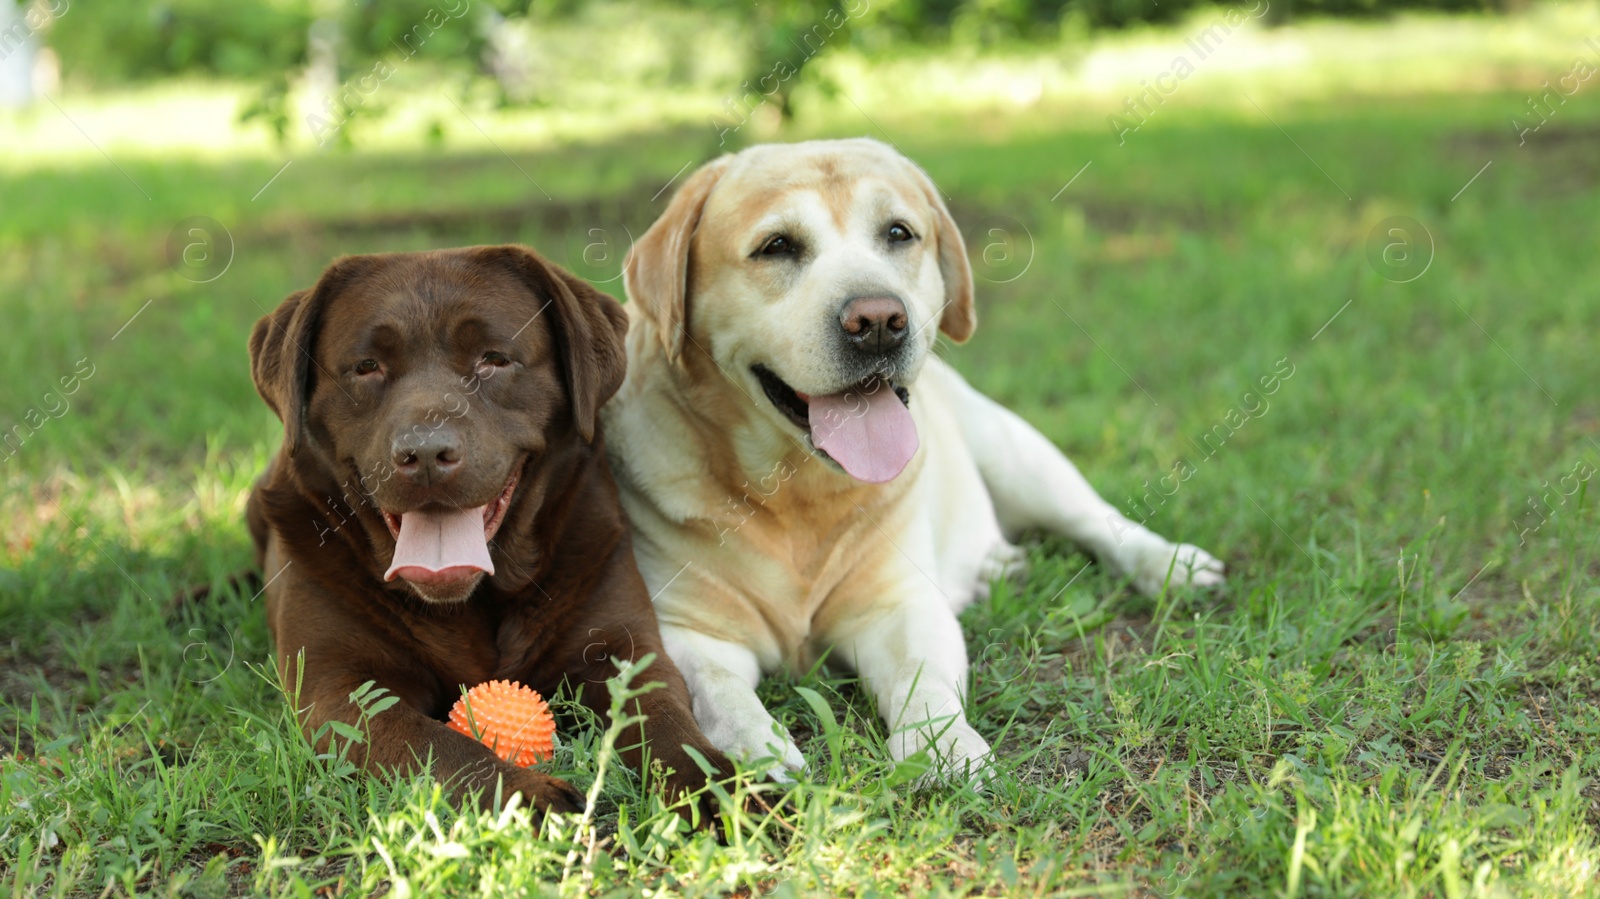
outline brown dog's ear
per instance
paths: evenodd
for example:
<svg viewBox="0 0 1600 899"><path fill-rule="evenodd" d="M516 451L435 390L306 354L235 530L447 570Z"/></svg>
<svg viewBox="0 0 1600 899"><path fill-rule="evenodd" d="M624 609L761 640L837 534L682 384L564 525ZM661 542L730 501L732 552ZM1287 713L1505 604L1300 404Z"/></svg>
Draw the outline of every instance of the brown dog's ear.
<svg viewBox="0 0 1600 899"><path fill-rule="evenodd" d="M621 388L626 372L626 337L629 325L627 314L616 299L598 290L583 279L553 265L550 270L561 285L555 302L561 313L554 329L562 345L577 427L585 442L593 442L599 408Z"/></svg>
<svg viewBox="0 0 1600 899"><path fill-rule="evenodd" d="M372 258L356 256L337 260L325 270L314 289L295 292L285 299L275 311L261 318L254 326L249 341L253 380L258 392L284 424L284 445L292 455L298 450L306 424L312 380L314 340L322 314L332 296L351 280L371 268Z"/></svg>
<svg viewBox="0 0 1600 899"><path fill-rule="evenodd" d="M618 301L526 247L510 245L485 248L478 257L486 263L506 265L519 277L554 318L551 327L563 361L565 378L571 399L577 429L584 442L593 442L599 408L621 387L626 371L626 338L629 318Z"/></svg>
<svg viewBox="0 0 1600 899"><path fill-rule="evenodd" d="M732 156L723 156L699 168L673 196L666 210L631 248L624 266L624 282L627 295L653 322L658 331L669 361L676 361L681 355L687 327L688 295L692 238L710 193L724 173Z"/></svg>
<svg viewBox="0 0 1600 899"><path fill-rule="evenodd" d="M259 394L284 424L284 446L293 454L297 449L308 375L293 348L304 340L294 335L296 331L309 332L314 325L307 314L305 301L312 291L302 290L289 295L274 312L262 317L254 326L249 339L249 348L253 381Z"/></svg>
<svg viewBox="0 0 1600 899"><path fill-rule="evenodd" d="M918 166L908 160L907 164L915 174L935 215L935 244L938 250L940 269L945 289L945 298L940 320L940 330L954 342L959 344L969 339L976 327L975 291L972 273L963 238L940 193L929 176Z"/></svg>

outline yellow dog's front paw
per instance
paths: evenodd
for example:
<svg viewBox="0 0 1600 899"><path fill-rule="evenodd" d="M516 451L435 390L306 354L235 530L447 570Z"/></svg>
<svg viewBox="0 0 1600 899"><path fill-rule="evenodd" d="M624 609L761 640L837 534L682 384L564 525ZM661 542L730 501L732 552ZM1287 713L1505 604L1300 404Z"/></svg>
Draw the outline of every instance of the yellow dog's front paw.
<svg viewBox="0 0 1600 899"><path fill-rule="evenodd" d="M1134 577L1134 587L1144 595L1157 595L1165 588L1214 588L1226 582L1224 562L1202 549L1191 544L1168 544L1162 548L1146 552Z"/></svg>

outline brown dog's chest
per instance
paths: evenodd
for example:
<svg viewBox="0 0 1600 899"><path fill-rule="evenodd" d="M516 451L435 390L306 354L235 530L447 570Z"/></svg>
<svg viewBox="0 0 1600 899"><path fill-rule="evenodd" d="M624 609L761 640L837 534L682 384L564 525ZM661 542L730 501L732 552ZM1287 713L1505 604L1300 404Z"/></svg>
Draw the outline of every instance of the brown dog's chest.
<svg viewBox="0 0 1600 899"><path fill-rule="evenodd" d="M418 664L432 670L441 682L447 697L455 695L458 685L471 687L493 678L500 667L499 635L501 624L497 617L474 607L475 602L467 602L466 608L443 610L444 615L412 616L404 622Z"/></svg>
<svg viewBox="0 0 1600 899"><path fill-rule="evenodd" d="M459 695L462 688L497 679L517 680L549 697L559 686L559 675L552 677L547 668L559 667L557 639L568 626L550 605L522 599L501 602L481 595L453 609L417 609L400 621L417 666L430 670L444 693L441 704L446 711Z"/></svg>
<svg viewBox="0 0 1600 899"><path fill-rule="evenodd" d="M524 599L499 597L487 592L453 606L431 606L362 584L369 589L345 589L326 596L335 608L306 603L275 589L268 590L269 618L280 641L302 642L301 631L343 630L344 638L338 641L364 660L356 676L373 679L416 702L430 717L443 718L464 689L495 679L517 680L549 697L560 686L541 668L557 654L554 644L560 623L541 619L558 617L551 605Z"/></svg>

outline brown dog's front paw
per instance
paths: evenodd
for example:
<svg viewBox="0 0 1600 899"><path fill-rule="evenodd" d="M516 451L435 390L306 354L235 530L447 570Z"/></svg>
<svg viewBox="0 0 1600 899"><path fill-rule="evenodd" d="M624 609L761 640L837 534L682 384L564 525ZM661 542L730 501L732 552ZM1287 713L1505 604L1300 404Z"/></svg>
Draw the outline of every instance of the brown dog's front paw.
<svg viewBox="0 0 1600 899"><path fill-rule="evenodd" d="M671 769L660 783L668 803L678 803L678 813L702 829L715 828L721 818L722 804L717 791L707 788L711 783L721 784L726 793L738 802L746 816L763 816L773 811L772 803L758 790L745 790L741 796L736 791L734 780L736 769L733 763L720 751L707 745L694 748L712 769L706 772L688 752L682 752L674 764L656 763Z"/></svg>
<svg viewBox="0 0 1600 899"><path fill-rule="evenodd" d="M722 753L709 745L691 747L710 766L710 772L704 770L687 746L681 747L677 753L664 753L653 762L653 766L662 775L661 786L668 800L677 800L686 795L702 791L709 783L729 781L735 774L734 764Z"/></svg>
<svg viewBox="0 0 1600 899"><path fill-rule="evenodd" d="M516 791L522 795L525 803L535 810L540 816L552 812L567 814L580 814L587 808L583 794L564 780L524 769L514 786Z"/></svg>

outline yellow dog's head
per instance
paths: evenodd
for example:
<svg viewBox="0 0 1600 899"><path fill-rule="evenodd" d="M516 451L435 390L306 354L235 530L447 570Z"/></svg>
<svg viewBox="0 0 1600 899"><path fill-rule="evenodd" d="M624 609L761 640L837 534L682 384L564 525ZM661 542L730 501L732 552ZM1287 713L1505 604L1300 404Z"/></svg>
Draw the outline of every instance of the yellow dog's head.
<svg viewBox="0 0 1600 899"><path fill-rule="evenodd" d="M760 404L771 425L801 435L859 481L882 482L898 475L918 445L908 408L915 379L941 331L957 343L968 339L975 326L972 276L960 232L930 178L900 153L874 140L854 139L756 146L715 160L694 173L632 250L625 269L626 289L670 360L701 352Z"/></svg>

